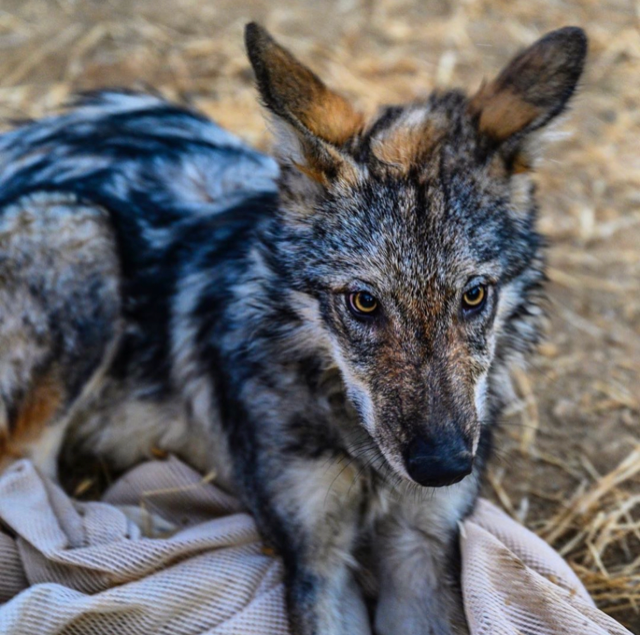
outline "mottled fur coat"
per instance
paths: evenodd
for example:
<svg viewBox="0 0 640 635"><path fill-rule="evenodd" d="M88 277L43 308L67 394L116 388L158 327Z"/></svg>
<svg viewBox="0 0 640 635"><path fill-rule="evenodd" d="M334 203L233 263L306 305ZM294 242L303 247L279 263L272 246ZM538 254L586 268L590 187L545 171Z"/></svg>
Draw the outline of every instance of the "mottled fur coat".
<svg viewBox="0 0 640 635"><path fill-rule="evenodd" d="M148 457L154 447L177 453L202 470L215 469L219 483L241 496L265 538L284 559L292 631L300 635L466 633L457 562L457 523L472 510L490 445L490 434L507 398L509 366L520 361L538 339L543 261L531 175L538 132L564 110L581 75L587 44L581 29L565 28L549 34L514 59L499 76L470 96L458 91L436 92L423 102L385 108L369 122L256 25L247 26L246 41L260 93L277 131L277 161L252 151L200 115L150 96L114 92L87 96L66 114L25 125L0 137L0 462L5 466L17 456L28 456L52 473L59 450L89 449L122 468Z"/></svg>

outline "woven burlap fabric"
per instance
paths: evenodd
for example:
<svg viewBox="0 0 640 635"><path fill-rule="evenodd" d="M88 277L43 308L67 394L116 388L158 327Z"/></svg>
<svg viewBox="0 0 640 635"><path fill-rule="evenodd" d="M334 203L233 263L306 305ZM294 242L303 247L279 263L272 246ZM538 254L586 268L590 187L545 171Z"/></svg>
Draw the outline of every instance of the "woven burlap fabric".
<svg viewBox="0 0 640 635"><path fill-rule="evenodd" d="M461 538L463 573L463 588L465 608L472 635L582 635L630 634L628 630L597 609L579 579L568 565L548 544L513 520L486 500L480 500L472 517L464 523Z"/></svg>
<svg viewBox="0 0 640 635"><path fill-rule="evenodd" d="M107 493L103 502L81 503L73 500L26 461L15 463L0 479L0 633L8 635L283 635L287 634L281 562L264 552L254 523L236 501L176 459L146 463L125 475ZM571 569L550 547L486 501L481 501L474 515L463 524L461 540L464 600L472 635L551 635L630 634L624 628L596 609Z"/></svg>

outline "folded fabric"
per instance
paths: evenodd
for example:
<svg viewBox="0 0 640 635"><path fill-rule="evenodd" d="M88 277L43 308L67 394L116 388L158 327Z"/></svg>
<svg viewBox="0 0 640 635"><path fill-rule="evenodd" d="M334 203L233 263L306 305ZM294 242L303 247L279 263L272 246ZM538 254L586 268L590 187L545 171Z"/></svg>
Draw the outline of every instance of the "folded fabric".
<svg viewBox="0 0 640 635"><path fill-rule="evenodd" d="M9 635L283 635L288 634L280 560L265 553L252 517L243 512L238 502L175 458L146 463L130 471L108 490L102 502L75 502L57 486L41 475L28 460L17 462L0 477L0 634ZM481 499L474 514L461 525L464 603L472 635L555 635L626 634L630 632L595 607L575 574L554 550L487 501Z"/></svg>

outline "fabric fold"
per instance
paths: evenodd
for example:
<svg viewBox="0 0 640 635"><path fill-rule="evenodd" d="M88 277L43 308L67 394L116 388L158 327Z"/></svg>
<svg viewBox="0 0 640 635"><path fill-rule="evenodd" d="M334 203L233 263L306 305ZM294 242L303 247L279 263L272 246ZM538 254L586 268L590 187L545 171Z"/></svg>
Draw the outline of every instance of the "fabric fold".
<svg viewBox="0 0 640 635"><path fill-rule="evenodd" d="M284 635L288 633L280 559L266 554L252 518L241 510L240 502L172 456L168 460L148 462L128 472L108 490L101 502L77 502L40 474L29 461L19 461L0 477L0 632L4 635L216 635ZM537 635L629 635L628 631L596 608L575 574L554 550L487 501L481 500L474 514L464 522L461 531L464 603L472 635L514 635L525 632Z"/></svg>

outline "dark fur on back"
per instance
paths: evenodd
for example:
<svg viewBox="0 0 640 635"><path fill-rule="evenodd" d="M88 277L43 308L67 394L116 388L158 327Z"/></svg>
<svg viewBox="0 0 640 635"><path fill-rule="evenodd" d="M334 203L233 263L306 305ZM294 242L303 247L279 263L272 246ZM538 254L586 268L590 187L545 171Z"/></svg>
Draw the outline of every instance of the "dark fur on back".
<svg viewBox="0 0 640 635"><path fill-rule="evenodd" d="M264 537L284 558L292 630L303 635L370 633L368 609L357 581L355 553L363 550L377 587L370 601L377 633L465 633L455 558L458 521L474 507L492 429L509 395L509 367L520 362L539 337L543 258L532 179L536 131L564 109L582 69L587 43L580 29L563 29L541 39L474 95L451 90L407 106L386 108L370 123L255 24L248 26L246 40L261 94L278 130L277 162L250 149L200 115L149 96L112 92L86 96L66 114L23 126L0 138L0 263L25 262L22 272L4 291L0 339L13 362L0 369L0 390L6 415L1 427L6 453L42 457L68 428L67 449L81 443L123 467L145 458L155 446L180 453L203 470L216 469L221 484L237 492L254 515ZM355 311L353 297L368 293L377 310L371 317ZM16 302L23 304L26 328L16 324ZM482 303L472 310L467 299L481 293Z"/></svg>
<svg viewBox="0 0 640 635"><path fill-rule="evenodd" d="M73 193L78 199L109 209L121 266L124 313L133 326L118 360L116 373L134 372L144 376L160 390L168 388L171 303L180 279L195 264L235 234L250 231L272 212L277 200L274 182L278 169L270 159L248 149L237 140L199 115L151 96L123 92L87 94L74 104L71 114L24 126L0 138L0 157L5 168L0 175L0 206L5 207L34 191Z"/></svg>

